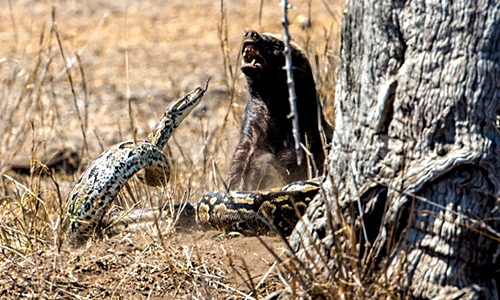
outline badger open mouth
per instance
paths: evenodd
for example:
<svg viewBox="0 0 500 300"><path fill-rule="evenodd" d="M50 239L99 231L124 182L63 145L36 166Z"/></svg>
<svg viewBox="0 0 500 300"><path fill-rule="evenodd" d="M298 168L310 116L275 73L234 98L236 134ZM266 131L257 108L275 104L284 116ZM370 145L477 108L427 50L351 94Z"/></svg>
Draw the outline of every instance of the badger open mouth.
<svg viewBox="0 0 500 300"><path fill-rule="evenodd" d="M242 67L248 67L254 68L256 67L261 68L267 63L262 55L260 55L260 51L256 48L254 43L252 42L246 42L243 44L242 51Z"/></svg>

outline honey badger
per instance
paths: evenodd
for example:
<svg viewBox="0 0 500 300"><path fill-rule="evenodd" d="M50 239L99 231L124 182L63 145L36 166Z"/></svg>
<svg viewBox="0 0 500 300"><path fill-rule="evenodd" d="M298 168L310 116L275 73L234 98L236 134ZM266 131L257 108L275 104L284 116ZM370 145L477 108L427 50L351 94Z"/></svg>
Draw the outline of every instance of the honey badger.
<svg viewBox="0 0 500 300"><path fill-rule="evenodd" d="M230 164L228 184L229 189L255 190L283 184L294 181L307 179L307 167L305 163L300 166L297 165L292 126L292 120L288 117L290 113L289 97L286 73L285 69L284 42L273 35L266 33L260 34L253 30L248 30L244 33L241 50L243 59L241 69L246 78L249 96L245 111L244 119L241 130L241 136ZM293 72L297 101L298 119L301 143L308 145L310 151L314 156L316 164L321 172L324 158L323 145L320 137L319 124L323 125L327 132L331 130L324 119L321 109L318 104L315 84L310 65L304 52L296 45L291 44Z"/></svg>

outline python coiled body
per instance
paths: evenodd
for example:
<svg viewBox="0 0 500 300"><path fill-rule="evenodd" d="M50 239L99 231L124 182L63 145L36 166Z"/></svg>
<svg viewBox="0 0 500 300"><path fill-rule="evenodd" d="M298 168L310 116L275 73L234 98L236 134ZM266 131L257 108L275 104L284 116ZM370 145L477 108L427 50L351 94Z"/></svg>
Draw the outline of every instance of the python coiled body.
<svg viewBox="0 0 500 300"><path fill-rule="evenodd" d="M118 211L111 213L104 223L109 229L108 233L115 234L122 230L135 228L155 223L161 215L165 215L164 211L173 210L180 214L176 220L178 226L184 229L190 228L197 224L199 228L210 229L216 229L230 235L240 233L246 236L277 234L286 236L290 235L295 225L304 213L309 204L319 193L322 178L318 177L310 180L293 182L278 191L215 191L203 193L197 203L168 204L161 208L149 208L135 209L124 214Z"/></svg>
<svg viewBox="0 0 500 300"><path fill-rule="evenodd" d="M110 207L117 194L126 181L139 171L145 169L145 180L148 185L157 186L165 183L169 175L169 162L162 150L174 130L201 100L208 86L208 80L205 88L197 88L172 104L167 108L159 123L149 136L149 141L125 141L110 148L97 157L80 177L68 195L69 206L67 211L68 219L65 223L66 231L66 241L73 246L82 246L99 226L105 214Z"/></svg>
<svg viewBox="0 0 500 300"><path fill-rule="evenodd" d="M292 232L293 228L305 211L310 202L317 195L320 188L320 179L316 178L311 180L294 182L289 184L278 191L226 191L208 192L203 194L197 205L197 223L202 226L216 228L226 233L233 232L238 232L248 235L264 235L274 231L287 236Z"/></svg>

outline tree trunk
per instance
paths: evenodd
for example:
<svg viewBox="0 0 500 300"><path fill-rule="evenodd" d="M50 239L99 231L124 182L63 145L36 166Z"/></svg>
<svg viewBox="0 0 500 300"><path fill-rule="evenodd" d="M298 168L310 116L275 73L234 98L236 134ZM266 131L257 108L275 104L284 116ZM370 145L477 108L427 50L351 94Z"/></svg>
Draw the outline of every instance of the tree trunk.
<svg viewBox="0 0 500 300"><path fill-rule="evenodd" d="M291 245L299 258L330 281L347 276L345 271L346 257L358 253L356 266L366 274L376 269L383 275L379 280L387 283L399 296L419 298L443 298L498 299L496 278L499 274L500 232L500 148L500 136L497 125L500 97L500 1L425 1L365 0L347 2L342 28L341 61L335 103L336 125L329 159L329 171L322 195L312 203L291 237Z"/></svg>

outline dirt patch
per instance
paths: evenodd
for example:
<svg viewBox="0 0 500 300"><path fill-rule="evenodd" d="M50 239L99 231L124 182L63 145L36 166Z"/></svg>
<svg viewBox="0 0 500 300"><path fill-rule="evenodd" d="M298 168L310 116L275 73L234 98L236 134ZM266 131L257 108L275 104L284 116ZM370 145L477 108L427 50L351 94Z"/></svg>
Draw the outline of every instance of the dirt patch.
<svg viewBox="0 0 500 300"><path fill-rule="evenodd" d="M264 237L260 240L254 237L241 237L223 240L214 237L221 233L214 231L190 231L165 237L161 243L150 235L128 234L91 242L85 249L73 250L63 248L59 254L50 250L34 252L24 263L9 261L4 262L3 268L6 273L0 279L1 286L0 295L4 297L69 298L75 297L127 299L136 298L242 298L246 295L267 294L279 289L281 285L275 274L274 258L262 243L264 242L273 249L282 249L282 241L276 237ZM265 275L265 282L260 282Z"/></svg>

